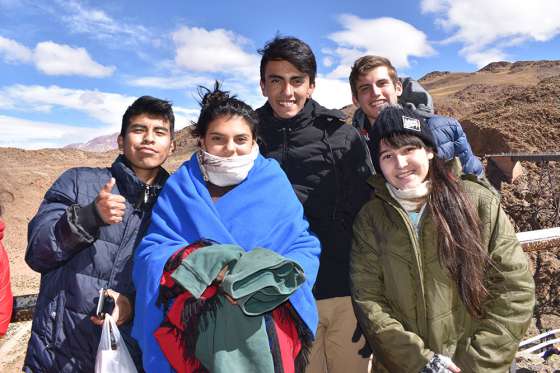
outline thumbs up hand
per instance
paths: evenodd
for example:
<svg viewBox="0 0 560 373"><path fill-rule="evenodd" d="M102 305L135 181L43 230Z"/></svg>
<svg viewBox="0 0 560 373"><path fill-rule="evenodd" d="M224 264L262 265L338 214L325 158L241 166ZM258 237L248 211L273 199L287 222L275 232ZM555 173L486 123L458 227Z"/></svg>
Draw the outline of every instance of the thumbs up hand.
<svg viewBox="0 0 560 373"><path fill-rule="evenodd" d="M116 182L114 178L111 178L107 184L103 186L95 200L96 207L100 217L107 224L117 224L122 222L125 212L126 207L125 203L125 199L123 196L111 193Z"/></svg>

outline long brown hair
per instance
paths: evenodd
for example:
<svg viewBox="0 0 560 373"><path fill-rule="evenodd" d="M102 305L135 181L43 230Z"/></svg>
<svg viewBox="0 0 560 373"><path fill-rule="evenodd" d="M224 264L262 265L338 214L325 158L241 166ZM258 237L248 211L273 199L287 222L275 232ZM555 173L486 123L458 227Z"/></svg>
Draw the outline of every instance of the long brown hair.
<svg viewBox="0 0 560 373"><path fill-rule="evenodd" d="M463 190L452 170L451 164L435 157L430 161L429 176L431 183L431 190L427 199L427 204L432 213L438 236L438 255L440 262L449 272L457 287L461 299L472 317L480 319L483 315L482 305L488 294L484 279L485 272L491 262L486 249L482 243L481 223L477 211L469 198ZM394 133L392 135L381 140L392 147L397 148L410 145L434 151L418 137L410 134Z"/></svg>

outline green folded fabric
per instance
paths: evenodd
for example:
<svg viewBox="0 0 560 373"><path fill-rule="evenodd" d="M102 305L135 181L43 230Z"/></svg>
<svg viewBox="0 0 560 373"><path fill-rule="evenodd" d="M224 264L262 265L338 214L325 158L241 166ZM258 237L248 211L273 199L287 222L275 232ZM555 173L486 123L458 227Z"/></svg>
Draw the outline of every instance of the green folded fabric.
<svg viewBox="0 0 560 373"><path fill-rule="evenodd" d="M226 245L218 244L201 248L195 251L186 257L172 274L171 277L178 283L198 299L209 285L213 282L223 267L231 263L235 263L245 252L242 248L236 245Z"/></svg>
<svg viewBox="0 0 560 373"><path fill-rule="evenodd" d="M229 269L220 287L221 291L236 299L237 304L231 304L222 295L218 295L220 303L208 322L198 324L199 332L196 344L195 356L208 370L214 373L230 372L257 373L274 373L274 366L263 314L274 309L288 299L305 280L302 268L295 262L265 248L256 248L246 253L241 247L234 245L213 245L198 249L185 258L174 272L171 277L192 294L195 298L199 298L204 291L214 280L224 266L228 265Z"/></svg>
<svg viewBox="0 0 560 373"><path fill-rule="evenodd" d="M295 262L267 249L257 248L242 255L225 277L220 288L235 299L245 314L251 316L262 314L272 310L289 298L305 280L302 268Z"/></svg>
<svg viewBox="0 0 560 373"><path fill-rule="evenodd" d="M246 316L237 305L230 304L224 297L220 295L221 304L218 308L214 318L205 328L200 328L196 346L195 356L211 373L274 373L274 366L265 325L265 320L263 316Z"/></svg>

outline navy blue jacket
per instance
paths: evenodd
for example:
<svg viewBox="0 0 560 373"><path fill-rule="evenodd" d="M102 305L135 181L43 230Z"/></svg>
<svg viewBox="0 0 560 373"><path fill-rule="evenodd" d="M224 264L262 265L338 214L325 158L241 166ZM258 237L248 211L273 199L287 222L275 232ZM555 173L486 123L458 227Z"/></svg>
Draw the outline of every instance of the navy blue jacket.
<svg viewBox="0 0 560 373"><path fill-rule="evenodd" d="M461 162L464 174L470 174L478 176L483 176L484 170L479 158L474 155L470 145L460 123L455 119L450 117L434 115L424 115L428 126L432 132L437 145L437 156L442 159L449 160L458 157ZM368 119L361 109L357 109L354 115L352 124L361 134L369 145L368 131L371 126Z"/></svg>
<svg viewBox="0 0 560 373"><path fill-rule="evenodd" d="M24 368L28 372L93 372L102 327L94 325L89 319L95 312L100 288L106 287L128 296L134 305L134 289L131 276L133 250L147 226L154 200L168 175L162 168L153 187L142 183L128 166L125 157L119 156L110 168L72 168L63 173L48 190L38 212L28 225L28 244L25 260L32 269L41 273L41 281ZM105 225L95 211L94 202L99 192L112 176L117 180L112 192L124 196L126 200L126 210L123 222L112 225ZM128 322L119 328L137 365L141 364L140 351L130 335L132 323Z"/></svg>

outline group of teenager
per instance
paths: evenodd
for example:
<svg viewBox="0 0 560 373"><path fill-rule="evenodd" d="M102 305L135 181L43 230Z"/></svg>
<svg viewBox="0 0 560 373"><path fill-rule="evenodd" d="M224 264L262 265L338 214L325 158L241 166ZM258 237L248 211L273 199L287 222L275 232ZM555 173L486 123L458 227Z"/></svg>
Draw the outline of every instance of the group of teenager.
<svg viewBox="0 0 560 373"><path fill-rule="evenodd" d="M398 101L405 88L389 59L367 55L355 61L349 79L354 104L359 107L350 126L342 112L325 108L312 98L317 70L315 56L307 44L293 37L276 37L261 50L260 87L268 101L257 111L216 84L199 90L201 111L191 133L198 138L199 149L170 176L161 166L174 150L174 116L170 102L148 96L139 97L124 113L118 144L121 153L109 168L74 168L63 173L47 192L39 210L29 224L26 262L42 276L24 368L25 372L93 372L103 319L95 312L101 288L112 301L111 311L139 372L367 372L370 363L374 372L507 372L531 319L534 302L534 285L528 263L495 191L484 180L482 165L472 152L460 124L451 118L434 115L430 107Z"/></svg>

